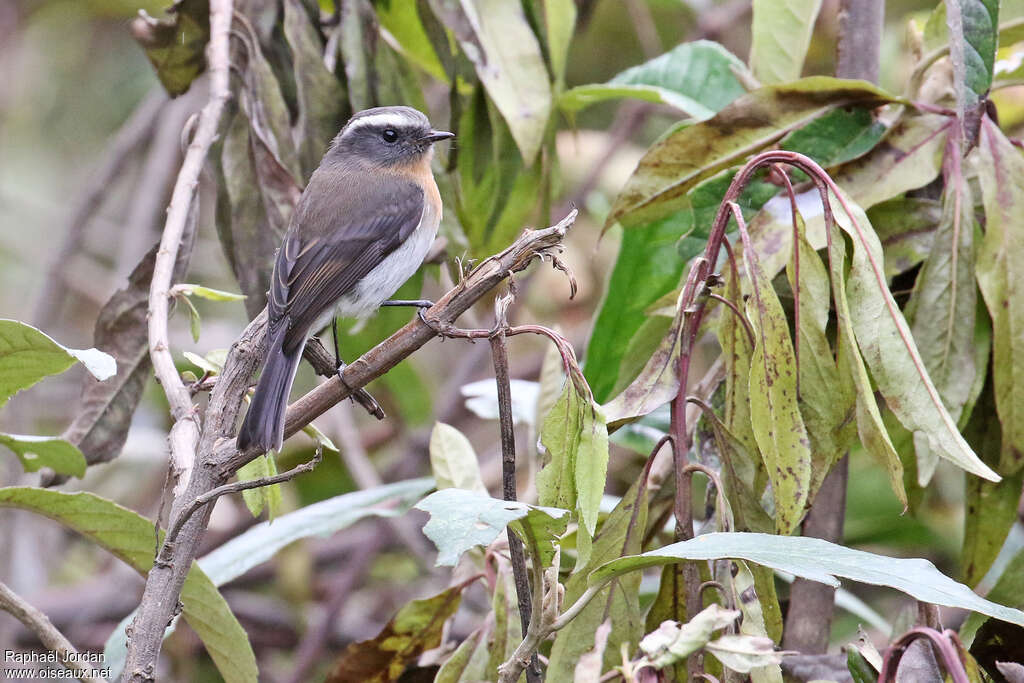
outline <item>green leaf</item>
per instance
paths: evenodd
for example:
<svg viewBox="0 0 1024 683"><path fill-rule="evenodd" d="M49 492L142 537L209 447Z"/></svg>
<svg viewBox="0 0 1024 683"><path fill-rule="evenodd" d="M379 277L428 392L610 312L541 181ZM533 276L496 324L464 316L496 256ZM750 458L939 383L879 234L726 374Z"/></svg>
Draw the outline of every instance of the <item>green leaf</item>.
<svg viewBox="0 0 1024 683"><path fill-rule="evenodd" d="M439 549L437 566L454 566L463 553L474 547L489 545L511 522L526 518L526 523L536 532L542 532L538 539L545 557L550 558L559 536L565 531L569 511L557 508L528 505L524 503L494 499L482 494L455 488L439 490L420 501L415 507L432 515L423 530Z"/></svg>
<svg viewBox="0 0 1024 683"><path fill-rule="evenodd" d="M547 45L550 65L555 81L560 87L564 82L564 78L569 49L576 25L577 12L574 0L548 0L543 3Z"/></svg>
<svg viewBox="0 0 1024 683"><path fill-rule="evenodd" d="M1004 568L997 581L988 594L988 598L1012 605L1024 609L1024 550L1019 550ZM988 614L980 610L975 610L975 613L969 615L960 628L959 633L964 644L967 648L971 648L980 627L992 616L1003 618L996 615ZM1020 626L1024 626L1018 621L1004 619Z"/></svg>
<svg viewBox="0 0 1024 683"><path fill-rule="evenodd" d="M246 295L210 288L204 286L192 284L180 284L173 288L175 292L179 292L186 296L196 296L208 300L222 302L245 300Z"/></svg>
<svg viewBox="0 0 1024 683"><path fill-rule="evenodd" d="M991 602L980 597L965 586L947 577L937 570L931 562L921 559L892 558L852 549L811 537L779 536L755 533L709 533L636 556L620 558L604 565L590 575L590 584L594 585L634 570L686 560L742 559L836 587L840 585L837 576L868 584L893 587L923 602L971 610L1015 624L1024 625L1024 612Z"/></svg>
<svg viewBox="0 0 1024 683"><path fill-rule="evenodd" d="M751 49L748 61L755 76L760 82L767 84L794 81L800 77L816 19L821 5L821 0L753 0Z"/></svg>
<svg viewBox="0 0 1024 683"><path fill-rule="evenodd" d="M979 103L991 87L997 39L999 6L999 0L949 0L946 4L946 20L949 31L950 54L957 100L958 117L967 132L980 122L981 112L977 111ZM969 118L973 120L973 125L968 122Z"/></svg>
<svg viewBox="0 0 1024 683"><path fill-rule="evenodd" d="M437 483L437 489L456 488L487 494L487 490L483 483L476 454L468 439L457 428L438 421L432 430L429 443L429 453L432 473Z"/></svg>
<svg viewBox="0 0 1024 683"><path fill-rule="evenodd" d="M783 85L766 86L739 98L709 120L675 131L654 144L641 160L636 170L616 199L606 222L607 227L618 221L627 226L633 226L666 216L684 206L686 193L700 181L724 169L742 162L747 156L776 142L790 132L838 107L853 105L876 106L892 101L892 97L881 90L860 81L852 81L816 76Z"/></svg>
<svg viewBox="0 0 1024 683"><path fill-rule="evenodd" d="M474 631L462 641L451 655L441 666L434 679L434 683L472 683L485 680L487 676L486 669L489 655L488 640L493 628L488 622Z"/></svg>
<svg viewBox="0 0 1024 683"><path fill-rule="evenodd" d="M854 683L877 683L879 672L874 669L868 662L864 656L854 646L848 646L845 648L847 656L847 667L850 673Z"/></svg>
<svg viewBox="0 0 1024 683"><path fill-rule="evenodd" d="M430 598L414 600L403 606L375 638L350 644L345 650L326 679L327 683L344 683L352 681L360 681L368 683L385 683L399 680L408 665L414 663L421 653L440 645L445 624L455 613L461 601L462 591L471 583L475 582L475 578L452 587Z"/></svg>
<svg viewBox="0 0 1024 683"><path fill-rule="evenodd" d="M969 472L996 482L1000 477L981 461L963 438L943 402L925 367L909 328L889 289L884 273L881 245L863 210L847 199L850 216L844 211L836 211L837 222L850 236L853 243L853 255L847 284L852 325L859 347L877 385L890 408L908 430L923 433L931 450Z"/></svg>
<svg viewBox="0 0 1024 683"><path fill-rule="evenodd" d="M93 541L141 573L146 574L153 565L154 527L149 520L113 502L90 493L68 493L36 488L12 487L0 489L0 507L12 507L29 510L50 518ZM188 574L181 592L181 600L185 618L204 644L223 678L229 683L250 683L258 678L256 661L246 633L209 577L194 564Z"/></svg>
<svg viewBox="0 0 1024 683"><path fill-rule="evenodd" d="M936 200L924 198L900 196L876 205L866 212L882 244L885 255L885 272L888 279L898 274L909 270L927 257L931 250L935 227L939 224L942 214L942 203Z"/></svg>
<svg viewBox="0 0 1024 683"><path fill-rule="evenodd" d="M1019 228L1024 222L1024 187L1019 180L1024 177L1024 155L987 119L983 122L978 146L972 157L981 187L986 219L985 232L977 257L977 279L993 324L993 354L992 358L996 406L1002 424L1004 445L999 471L1009 475L1024 467L1024 316L1024 302L1017 293L1019 284L1024 281L1024 236Z"/></svg>
<svg viewBox="0 0 1024 683"><path fill-rule="evenodd" d="M173 97L186 92L192 83L206 68L204 50L209 37L209 0L177 0L167 11L173 17L156 19L141 10L139 16L131 23L132 35L141 45L156 71L156 75L167 92Z"/></svg>
<svg viewBox="0 0 1024 683"><path fill-rule="evenodd" d="M438 80L447 83L449 77L432 45L419 15L419 9L422 5L417 2L385 2L375 4L375 11L382 28L393 36L402 55Z"/></svg>
<svg viewBox="0 0 1024 683"><path fill-rule="evenodd" d="M430 0L431 5L440 20L454 33L464 53L474 65L478 77L506 122L527 166L532 164L541 146L552 105L550 82L539 43L531 28L520 3L497 0Z"/></svg>
<svg viewBox="0 0 1024 683"><path fill-rule="evenodd" d="M697 119L708 119L746 91L736 74L747 72L744 64L721 45L710 41L695 41L681 44L656 58L622 72L606 83L577 86L565 92L559 100L559 106L568 113L574 113L593 104L610 99L631 98L669 105Z"/></svg>
<svg viewBox="0 0 1024 683"><path fill-rule="evenodd" d="M57 437L19 435L0 432L0 444L12 450L20 460L25 471L34 472L43 467L48 467L57 473L79 477L84 476L87 464L83 455L77 447L65 440Z"/></svg>
<svg viewBox="0 0 1024 683"><path fill-rule="evenodd" d="M872 110L865 107L848 107L834 110L794 131L781 141L780 148L798 152L809 156L825 168L845 163L864 155L877 145L888 130L886 126L876 118Z"/></svg>
<svg viewBox="0 0 1024 683"><path fill-rule="evenodd" d="M268 513L268 518L272 520L278 515L282 502L282 496L280 484L248 489L242 491L243 499L253 517L258 517L266 507ZM239 481L248 481L276 475L278 472L275 459L269 453L256 458L238 469L237 476Z"/></svg>
<svg viewBox="0 0 1024 683"><path fill-rule="evenodd" d="M581 395L574 381L566 381L562 394L544 419L540 432L540 440L547 452L549 459L537 476L538 499L541 504L577 510L581 524L591 536L595 533L600 503L605 487L608 460L608 438L606 422L602 408L596 405L589 396Z"/></svg>
<svg viewBox="0 0 1024 683"><path fill-rule="evenodd" d="M1024 469L1013 473L1006 473L1002 481L995 483L969 477L965 479L964 529L960 560L960 576L967 585L974 587L984 578L999 554L1016 519L1024 474ZM1003 443L1003 433L995 407L991 377L987 382L979 400L975 406L964 429L964 436L983 460L998 470Z"/></svg>
<svg viewBox="0 0 1024 683"><path fill-rule="evenodd" d="M185 297L181 299L184 303L188 312L190 327L190 332L194 343L198 343L201 331L201 318L199 313L189 298Z"/></svg>
<svg viewBox="0 0 1024 683"><path fill-rule="evenodd" d="M81 350L64 347L44 333L29 325L15 320L0 319L0 406L4 405L10 397L19 391L32 386L46 376L62 373L78 361L98 380L103 381L116 374L116 362L113 357L94 348Z"/></svg>
<svg viewBox="0 0 1024 683"><path fill-rule="evenodd" d="M796 530L805 512L805 504L808 500L811 474L811 445L798 403L796 361L787 319L770 281L762 269L754 251L749 248L749 239L744 235L744 259L753 294L747 301L747 314L754 327L755 344L750 362L749 391L751 426L772 487L775 504L775 524L778 533L789 534Z"/></svg>
<svg viewBox="0 0 1024 683"><path fill-rule="evenodd" d="M579 658L591 647L597 630L606 619L610 619L612 626L604 656L605 671L621 661L620 648L623 643L637 643L643 634L644 623L639 598L641 575L637 573L620 578L602 589L565 628L555 634L547 668L549 680L568 680L572 677ZM588 559L580 558L575 569L565 582L564 605L572 604L586 591L589 573L604 563L626 554L641 552L648 516L647 470L633 482L626 494L603 522L594 536Z"/></svg>

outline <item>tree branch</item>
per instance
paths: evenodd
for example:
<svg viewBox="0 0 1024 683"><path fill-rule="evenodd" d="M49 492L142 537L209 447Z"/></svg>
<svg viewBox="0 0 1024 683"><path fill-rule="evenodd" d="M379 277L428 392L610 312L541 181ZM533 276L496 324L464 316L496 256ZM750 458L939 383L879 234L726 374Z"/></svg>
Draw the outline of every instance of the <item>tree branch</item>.
<svg viewBox="0 0 1024 683"><path fill-rule="evenodd" d="M211 506L204 506L178 525L177 520L194 500L227 482L240 467L261 454L256 448L238 452L235 442L236 423L250 378L265 353L266 311L262 311L246 328L229 352L223 370L211 392L198 451L185 492L176 496L171 514L171 526L181 526L174 544L164 543L149 574L137 617L133 623L125 679L139 682L152 680L165 626L174 613L182 587L209 519ZM349 395L350 388L357 389L382 375L437 335L434 327L417 318L345 368L341 378L333 377L293 403L287 411L285 433L289 437ZM527 230L508 248L484 261L425 313L428 320L451 324L476 302L511 274L523 270L536 258L558 248L578 213L574 210L555 226L539 230Z"/></svg>
<svg viewBox="0 0 1024 683"><path fill-rule="evenodd" d="M90 668L73 658L77 651L64 635L57 630L47 616L15 593L4 583L0 582L0 609L9 613L17 619L36 635L45 647L55 652L65 667L76 673L78 679L90 683L103 683L103 679L89 675Z"/></svg>

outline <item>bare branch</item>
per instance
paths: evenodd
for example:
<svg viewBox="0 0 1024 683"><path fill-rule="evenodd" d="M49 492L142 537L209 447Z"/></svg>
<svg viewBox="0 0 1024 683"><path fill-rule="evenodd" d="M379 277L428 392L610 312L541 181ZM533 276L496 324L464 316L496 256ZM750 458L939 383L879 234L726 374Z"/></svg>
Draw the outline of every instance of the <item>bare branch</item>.
<svg viewBox="0 0 1024 683"><path fill-rule="evenodd" d="M36 635L45 647L55 652L65 667L70 670L76 672L78 679L89 683L103 683L104 679L89 675L90 667L85 666L74 658L77 651L64 635L57 630L47 616L15 593L4 583L0 582L0 609L9 613L17 619Z"/></svg>

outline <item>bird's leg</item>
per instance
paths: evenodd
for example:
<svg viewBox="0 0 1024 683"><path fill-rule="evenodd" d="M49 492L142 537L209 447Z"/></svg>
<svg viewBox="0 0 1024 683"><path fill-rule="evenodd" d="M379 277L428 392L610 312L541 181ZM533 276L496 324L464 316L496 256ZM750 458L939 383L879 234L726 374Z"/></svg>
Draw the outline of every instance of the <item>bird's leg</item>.
<svg viewBox="0 0 1024 683"><path fill-rule="evenodd" d="M413 306L422 309L434 306L434 302L429 300L419 299L414 300L388 300L383 302L380 306Z"/></svg>
<svg viewBox="0 0 1024 683"><path fill-rule="evenodd" d="M337 321L335 317L332 321L332 334L334 345L334 372L342 383L350 391L350 398L361 405L368 413L381 420L386 417L385 412L376 400L364 388L354 389L345 382L342 374L346 366L340 357L337 330ZM328 356L322 360L328 362L329 354L315 336L311 340L315 340L322 356ZM314 367L318 369L318 374L330 375L329 371L324 373L314 362ZM307 344L307 352L310 351L311 344Z"/></svg>

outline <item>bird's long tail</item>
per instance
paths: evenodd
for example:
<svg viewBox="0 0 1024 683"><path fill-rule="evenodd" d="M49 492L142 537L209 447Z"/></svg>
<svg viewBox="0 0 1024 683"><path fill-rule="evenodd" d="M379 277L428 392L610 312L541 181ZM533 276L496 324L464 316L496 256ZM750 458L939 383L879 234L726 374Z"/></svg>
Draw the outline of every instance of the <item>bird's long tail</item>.
<svg viewBox="0 0 1024 683"><path fill-rule="evenodd" d="M237 437L237 446L241 451L257 445L263 453L272 449L280 451L282 446L286 408L295 373L302 355L303 344L288 354L283 350L284 338L288 328L287 319L268 331L268 350L266 360L250 406Z"/></svg>

